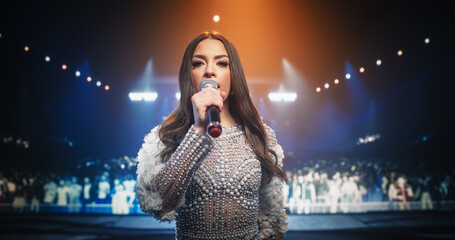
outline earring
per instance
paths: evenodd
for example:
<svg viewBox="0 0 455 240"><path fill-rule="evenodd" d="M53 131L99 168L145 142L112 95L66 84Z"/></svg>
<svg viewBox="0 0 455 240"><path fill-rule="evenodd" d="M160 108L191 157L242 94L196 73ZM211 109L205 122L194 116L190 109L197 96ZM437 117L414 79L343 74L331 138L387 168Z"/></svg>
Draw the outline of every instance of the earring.
<svg viewBox="0 0 455 240"><path fill-rule="evenodd" d="M234 92L232 91L231 90L230 95L234 95Z"/></svg>

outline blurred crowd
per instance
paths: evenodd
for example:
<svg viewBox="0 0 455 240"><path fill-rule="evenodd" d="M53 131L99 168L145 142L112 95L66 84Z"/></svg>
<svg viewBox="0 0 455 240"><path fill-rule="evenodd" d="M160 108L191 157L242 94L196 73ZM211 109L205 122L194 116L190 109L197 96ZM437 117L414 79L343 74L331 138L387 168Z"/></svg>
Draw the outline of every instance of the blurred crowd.
<svg viewBox="0 0 455 240"><path fill-rule="evenodd" d="M78 176L70 174L60 175L54 173L44 174L40 172L33 173L26 171L13 171L6 174L0 171L0 212L2 205L12 207L13 211L22 212L27 205L27 211L38 212L44 207L53 212L86 212L85 207L89 204L109 204L112 208L112 214L129 214L130 208L135 200L135 194L134 187L136 183L134 174L118 173L112 177L108 171L104 171L92 176Z"/></svg>
<svg viewBox="0 0 455 240"><path fill-rule="evenodd" d="M315 206L323 206L326 213L349 212L356 211L352 208L360 203L379 202L385 202L396 203L397 209L404 210L410 210L409 202L421 202L421 209L439 209L438 204L445 201L455 200L455 185L453 172L447 171L431 174L423 174L418 171L403 171L404 167L391 161L381 160L358 160L343 159L339 160L306 160L301 166L286 170L288 181L284 186L285 204L291 214L314 213ZM7 206L14 211L34 211L39 212L42 207L51 206L51 212L87 212L85 207L89 205L108 206L112 214L129 214L132 206L137 208L134 188L136 181L136 159L125 157L106 161L89 161L79 164L73 173L60 174L54 173L46 173L18 170L0 171L0 211L5 211Z"/></svg>
<svg viewBox="0 0 455 240"><path fill-rule="evenodd" d="M436 209L441 202L455 200L454 176L453 172L445 171L433 174L404 171L406 168L389 161L381 160L356 160L342 159L341 161L319 160L311 160L306 162L303 167L287 171L288 181L285 185L284 190L286 205L292 214L312 213L315 206L326 206L327 212L333 213L340 212L354 212L357 204L372 202L385 202L392 203L400 210L411 210L410 202L420 202L422 211Z"/></svg>

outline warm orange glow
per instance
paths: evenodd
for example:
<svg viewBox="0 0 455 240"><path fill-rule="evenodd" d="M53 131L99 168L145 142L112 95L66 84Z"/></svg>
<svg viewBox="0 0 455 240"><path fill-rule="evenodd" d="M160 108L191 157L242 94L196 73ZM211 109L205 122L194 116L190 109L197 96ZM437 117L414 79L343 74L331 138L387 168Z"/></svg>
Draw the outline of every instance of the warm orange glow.
<svg viewBox="0 0 455 240"><path fill-rule="evenodd" d="M90 76L87 77L87 82L91 82L92 81L92 77Z"/></svg>
<svg viewBox="0 0 455 240"><path fill-rule="evenodd" d="M401 50L400 49L397 53L398 56L402 56L403 55L403 51Z"/></svg>
<svg viewBox="0 0 455 240"><path fill-rule="evenodd" d="M339 79L335 79L334 82L335 84L339 84Z"/></svg>
<svg viewBox="0 0 455 240"><path fill-rule="evenodd" d="M219 15L215 15L213 18L214 23L215 22L219 22L220 20L220 16Z"/></svg>
<svg viewBox="0 0 455 240"><path fill-rule="evenodd" d="M107 92L110 88L109 85L105 85L105 89Z"/></svg>
<svg viewBox="0 0 455 240"><path fill-rule="evenodd" d="M365 72L365 68L363 67L362 67L359 69L360 73L364 73Z"/></svg>
<svg viewBox="0 0 455 240"><path fill-rule="evenodd" d="M321 88L319 87L317 87L316 90L316 92L319 92L317 93L321 92Z"/></svg>
<svg viewBox="0 0 455 240"><path fill-rule="evenodd" d="M68 69L67 68L67 65L65 64L63 64L61 68L64 70Z"/></svg>
<svg viewBox="0 0 455 240"><path fill-rule="evenodd" d="M24 51L28 52L29 51L29 47L27 46L25 46L24 49Z"/></svg>

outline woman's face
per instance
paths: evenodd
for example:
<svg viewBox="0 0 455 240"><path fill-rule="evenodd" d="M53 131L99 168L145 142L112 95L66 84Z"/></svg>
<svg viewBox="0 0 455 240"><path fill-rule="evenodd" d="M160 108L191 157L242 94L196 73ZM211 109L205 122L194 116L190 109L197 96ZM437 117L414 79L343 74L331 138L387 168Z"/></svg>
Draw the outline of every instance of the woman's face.
<svg viewBox="0 0 455 240"><path fill-rule="evenodd" d="M226 99L230 92L231 79L230 78L229 58L226 50L222 42L218 40L209 38L202 41L198 44L194 52L192 59L192 68L191 73L192 81L194 92L199 92L199 85L202 80L206 78L210 78L216 81L218 85L218 90L226 93Z"/></svg>

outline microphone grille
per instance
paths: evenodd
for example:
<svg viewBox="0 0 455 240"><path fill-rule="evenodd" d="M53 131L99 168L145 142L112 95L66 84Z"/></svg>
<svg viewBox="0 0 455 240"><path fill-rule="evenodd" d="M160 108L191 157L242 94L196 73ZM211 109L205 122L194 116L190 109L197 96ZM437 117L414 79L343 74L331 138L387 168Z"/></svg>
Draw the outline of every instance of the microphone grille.
<svg viewBox="0 0 455 240"><path fill-rule="evenodd" d="M215 89L218 89L218 86L216 81L212 79L208 78L207 78L203 80L202 80L200 84L199 85L199 89L200 91L206 87L211 86Z"/></svg>

